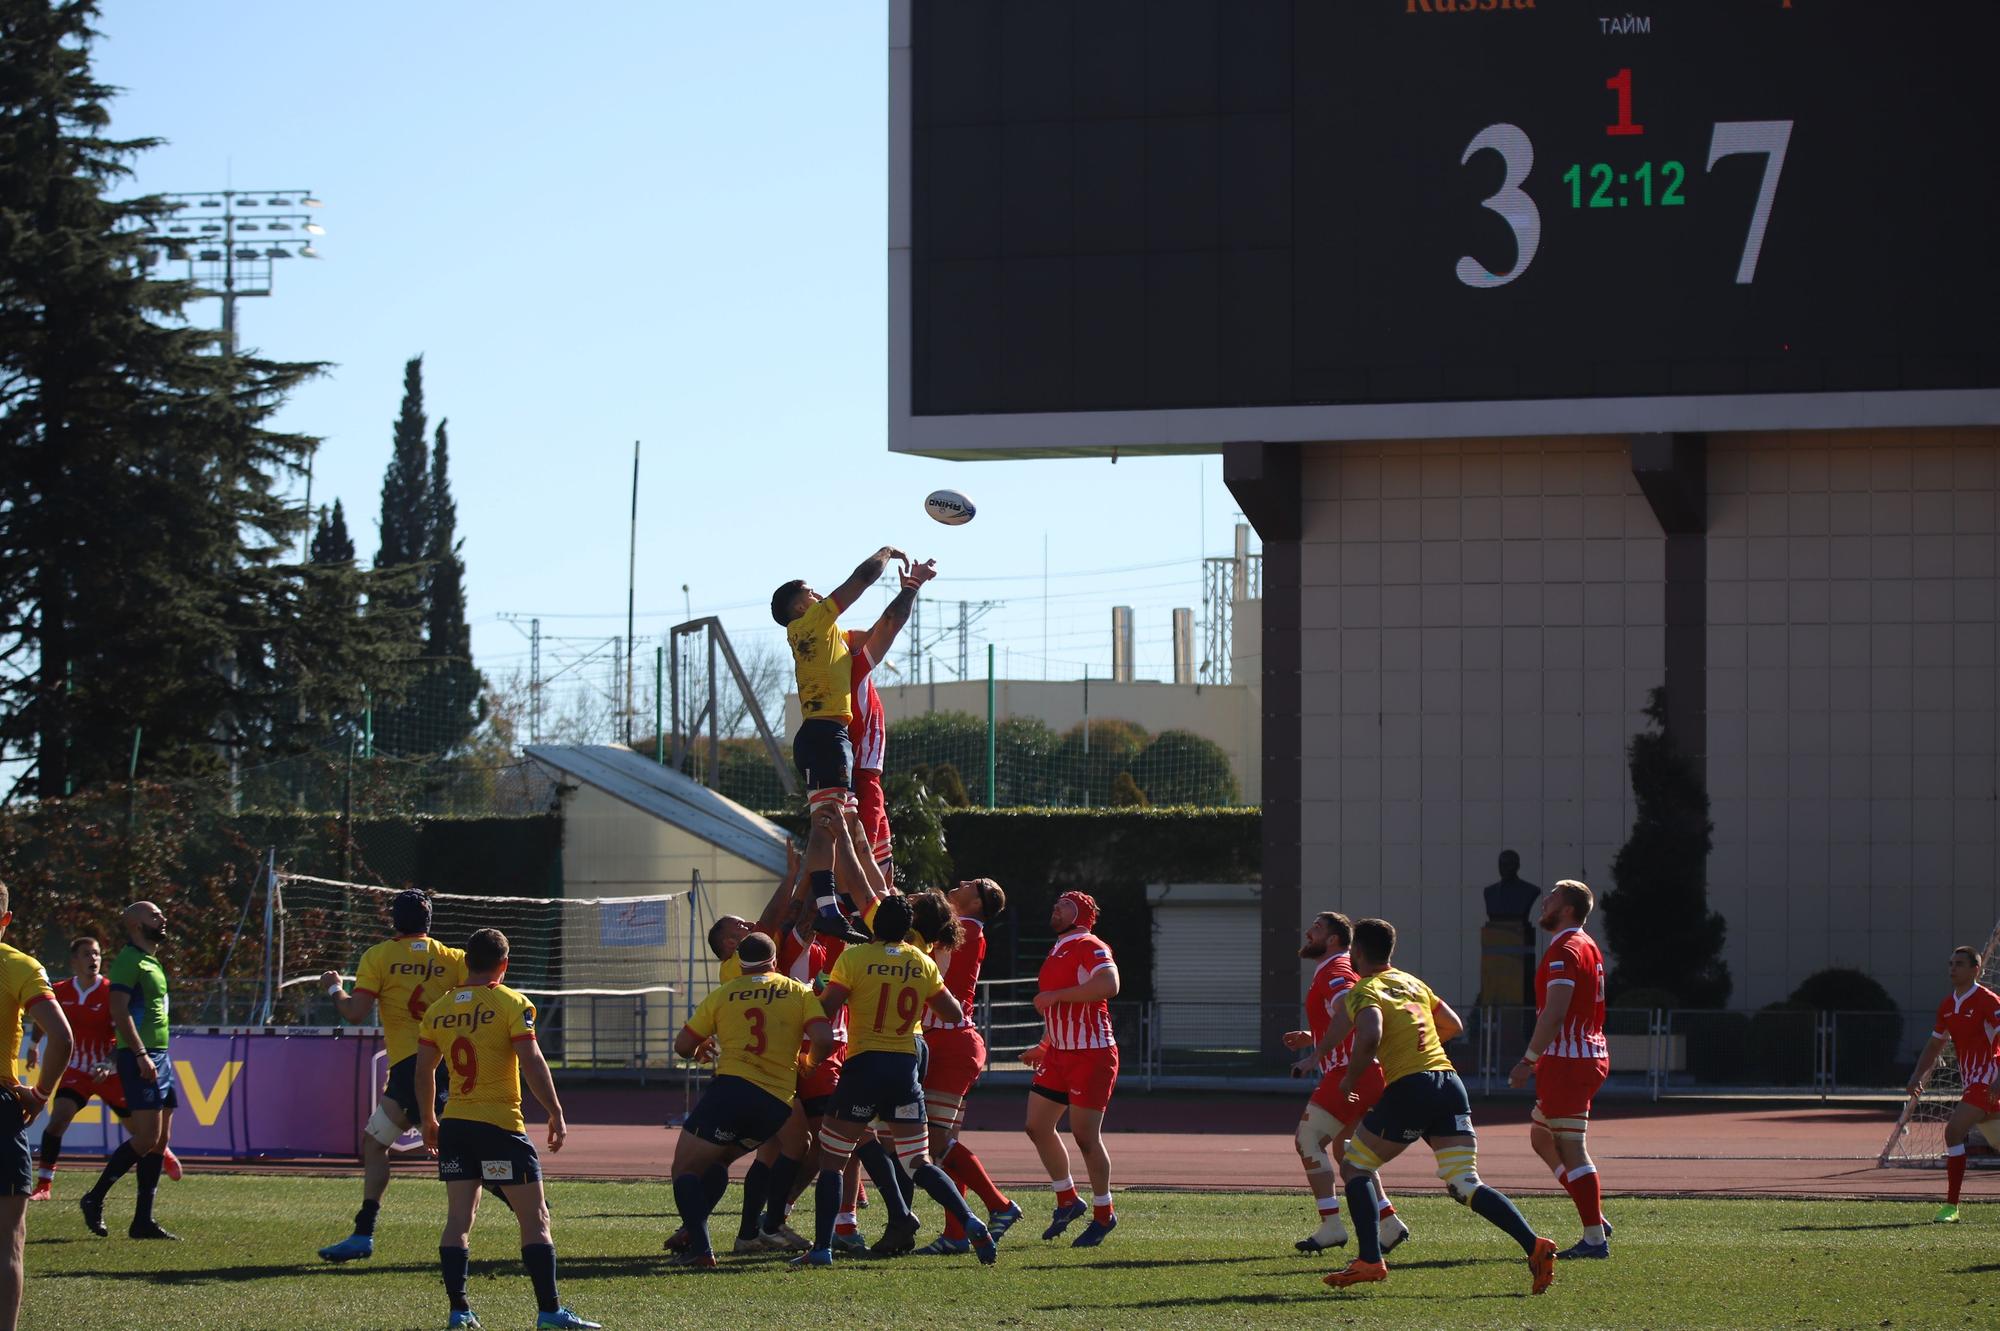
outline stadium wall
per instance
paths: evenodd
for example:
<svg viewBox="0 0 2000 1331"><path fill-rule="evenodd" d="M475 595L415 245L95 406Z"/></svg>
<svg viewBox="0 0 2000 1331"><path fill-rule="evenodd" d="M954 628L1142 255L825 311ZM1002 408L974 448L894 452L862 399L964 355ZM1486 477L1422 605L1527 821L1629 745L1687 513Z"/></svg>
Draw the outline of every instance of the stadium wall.
<svg viewBox="0 0 2000 1331"><path fill-rule="evenodd" d="M1706 441L1706 538L1666 536L1622 437L1363 443L1299 448L1297 500L1252 511L1266 540L1265 905L1298 926L1321 908L1388 915L1405 929L1400 957L1454 1000L1477 992L1481 896L1502 847L1518 850L1531 882L1578 875L1604 891L1633 815L1624 751L1650 689L1678 672L1676 724L1703 751L1716 826L1710 901L1728 920L1734 1008L1780 1000L1814 969L1850 964L1877 976L1905 1009L1929 1006L1950 944L1984 938L2000 912L1994 857L2000 743L1995 696L1995 481L2000 432L1970 429L1723 435ZM1277 917L1265 936L1266 999L1297 973ZM1282 519L1296 521L1297 598L1272 572L1289 558ZM1286 653L1296 654L1296 716L1287 707ZM1669 632L1668 584L1675 581L1681 628Z"/></svg>

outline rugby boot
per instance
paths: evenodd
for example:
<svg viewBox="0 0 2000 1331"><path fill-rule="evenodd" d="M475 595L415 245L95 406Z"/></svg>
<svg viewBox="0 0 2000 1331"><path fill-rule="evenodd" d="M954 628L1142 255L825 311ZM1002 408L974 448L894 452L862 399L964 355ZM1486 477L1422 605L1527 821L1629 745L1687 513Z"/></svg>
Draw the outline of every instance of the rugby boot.
<svg viewBox="0 0 2000 1331"><path fill-rule="evenodd" d="M325 1261L337 1263L373 1257L373 1237L355 1234L337 1243L320 1248L317 1254Z"/></svg>
<svg viewBox="0 0 2000 1331"><path fill-rule="evenodd" d="M128 1227L128 1237L137 1240L151 1240L178 1241L178 1237L167 1231L155 1221L140 1222L136 1220Z"/></svg>
<svg viewBox="0 0 2000 1331"><path fill-rule="evenodd" d="M871 1255L877 1257L892 1257L906 1254L914 1248L914 1239L921 1226L913 1215L902 1221L892 1219L886 1222L883 1234L868 1250Z"/></svg>
<svg viewBox="0 0 2000 1331"><path fill-rule="evenodd" d="M972 1245L967 1239L956 1239L940 1236L929 1243L915 1250L917 1255L933 1255L962 1256L972 1251Z"/></svg>
<svg viewBox="0 0 2000 1331"><path fill-rule="evenodd" d="M182 1161L168 1148L162 1152L163 1159L162 1164L163 1172L170 1181L180 1181L183 1176L183 1170Z"/></svg>
<svg viewBox="0 0 2000 1331"><path fill-rule="evenodd" d="M1557 1253L1558 1260L1584 1259L1607 1259L1610 1255L1608 1241L1594 1244L1580 1239L1576 1244Z"/></svg>
<svg viewBox="0 0 2000 1331"><path fill-rule="evenodd" d="M1076 1202L1065 1205L1058 1204L1053 1210L1051 1223L1044 1231L1041 1236L1043 1240L1051 1240L1063 1233L1069 1225L1089 1212L1090 1206L1079 1198Z"/></svg>
<svg viewBox="0 0 2000 1331"><path fill-rule="evenodd" d="M1366 1262L1356 1258L1345 1268L1329 1273L1323 1277L1323 1283L1333 1288L1344 1288L1358 1284L1385 1281L1388 1277L1388 1270L1384 1262Z"/></svg>
<svg viewBox="0 0 2000 1331"><path fill-rule="evenodd" d="M103 1220L103 1200L91 1193L86 1193L77 1201L87 1228L90 1232L99 1237L107 1237L109 1231Z"/></svg>
<svg viewBox="0 0 2000 1331"><path fill-rule="evenodd" d="M1099 1246L1119 1222L1115 1215L1106 1220L1100 1221L1094 1218L1071 1244L1075 1248L1087 1248Z"/></svg>
<svg viewBox="0 0 2000 1331"><path fill-rule="evenodd" d="M987 1224L989 1232L997 1243L1024 1216L1019 1204L1010 1201L1005 1207L989 1213Z"/></svg>
<svg viewBox="0 0 2000 1331"><path fill-rule="evenodd" d="M584 1319L564 1306L552 1312L543 1312L538 1315L537 1331L601 1331L602 1324Z"/></svg>
<svg viewBox="0 0 2000 1331"><path fill-rule="evenodd" d="M663 1242L663 1247L665 1251L678 1253L686 1251L691 1245L692 1237L689 1231L684 1227L677 1230Z"/></svg>
<svg viewBox="0 0 2000 1331"><path fill-rule="evenodd" d="M869 1251L869 1246L864 1236L857 1232L846 1234L837 1233L830 1239L830 1251L843 1252L855 1255L866 1255Z"/></svg>
<svg viewBox="0 0 2000 1331"><path fill-rule="evenodd" d="M1538 1295L1544 1293L1550 1286L1553 1280L1557 1250L1553 1241L1539 1236L1528 1258L1532 1279L1531 1294Z"/></svg>
<svg viewBox="0 0 2000 1331"><path fill-rule="evenodd" d="M719 1266L714 1252L697 1252L690 1250L667 1257L665 1264L671 1268L682 1270L715 1270Z"/></svg>
<svg viewBox="0 0 2000 1331"><path fill-rule="evenodd" d="M1380 1241L1380 1251L1384 1257L1411 1237L1411 1230L1398 1213L1392 1213L1379 1219L1378 1226Z"/></svg>
<svg viewBox="0 0 2000 1331"><path fill-rule="evenodd" d="M27 1200L34 1201L45 1201L52 1200L52 1180L47 1178L38 1178Z"/></svg>
<svg viewBox="0 0 2000 1331"><path fill-rule="evenodd" d="M450 1313L447 1324L447 1331L477 1331L482 1325L471 1310L466 1310L454 1310Z"/></svg>
<svg viewBox="0 0 2000 1331"><path fill-rule="evenodd" d="M1948 1203L1941 1207L1933 1217L1933 1223L1944 1224L1952 1224L1959 1223L1960 1219L1959 1209L1957 1205ZM1608 1224L1606 1228L1607 1238L1610 1233Z"/></svg>
<svg viewBox="0 0 2000 1331"><path fill-rule="evenodd" d="M793 1270L801 1270L811 1268L830 1268L836 1263L831 1249L823 1248L813 1248L789 1260L787 1267Z"/></svg>
<svg viewBox="0 0 2000 1331"><path fill-rule="evenodd" d="M976 1219L970 1219L967 1228L970 1243L982 1264L991 1266L997 1262L997 1245L988 1228Z"/></svg>
<svg viewBox="0 0 2000 1331"><path fill-rule="evenodd" d="M777 1229L763 1231L761 1236L770 1251L805 1251L811 1247L811 1242L791 1228L789 1224L781 1224Z"/></svg>

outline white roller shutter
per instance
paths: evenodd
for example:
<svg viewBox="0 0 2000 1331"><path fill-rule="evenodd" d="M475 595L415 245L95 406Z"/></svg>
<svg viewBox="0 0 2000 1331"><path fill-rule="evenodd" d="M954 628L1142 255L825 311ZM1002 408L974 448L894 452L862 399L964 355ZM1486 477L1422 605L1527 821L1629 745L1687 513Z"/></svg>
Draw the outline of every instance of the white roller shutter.
<svg viewBox="0 0 2000 1331"><path fill-rule="evenodd" d="M1155 935L1154 986L1162 1044L1168 1048L1230 1050L1255 1048L1259 1035L1260 912L1255 886L1196 887L1173 885L1153 890Z"/></svg>

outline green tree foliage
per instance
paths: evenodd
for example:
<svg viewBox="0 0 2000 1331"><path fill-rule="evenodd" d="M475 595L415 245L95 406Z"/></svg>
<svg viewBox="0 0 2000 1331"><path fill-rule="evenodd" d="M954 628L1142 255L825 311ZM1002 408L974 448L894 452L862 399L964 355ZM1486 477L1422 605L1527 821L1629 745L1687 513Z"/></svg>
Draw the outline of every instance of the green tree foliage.
<svg viewBox="0 0 2000 1331"><path fill-rule="evenodd" d="M905 891L950 887L952 862L947 850L944 826L947 803L925 782L912 775L888 775L884 793L893 834L892 853L897 882Z"/></svg>
<svg viewBox="0 0 2000 1331"><path fill-rule="evenodd" d="M1170 730L1154 736L1130 721L1094 718L1089 725L1089 752L1084 751L1084 728L1081 723L1058 735L1036 717L1012 717L999 722L995 733L996 803L1002 807L1106 807L1118 803L1113 791L1122 772L1155 804L1235 805L1241 794L1226 753L1211 741L1183 730ZM986 805L986 730L984 718L961 712L936 712L890 721L886 759L890 770L907 772L949 764L959 772L973 806Z"/></svg>
<svg viewBox="0 0 2000 1331"><path fill-rule="evenodd" d="M928 770L919 768L917 774L920 780L924 780L950 808L970 807L971 800L958 769L951 762L943 762Z"/></svg>
<svg viewBox="0 0 2000 1331"><path fill-rule="evenodd" d="M1731 990L1731 977L1721 954L1727 924L1708 908L1704 868L1713 841L1708 798L1695 766L1674 748L1665 731L1665 690L1654 688L1645 711L1650 726L1633 737L1627 751L1637 813L1628 841L1613 860L1614 889L1604 896L1605 928L1615 963L1608 980L1608 996L1615 1004L1626 990L1643 989L1673 993L1682 1005L1699 1008L1722 1007Z"/></svg>
<svg viewBox="0 0 2000 1331"><path fill-rule="evenodd" d="M1116 808L1144 808L1151 804L1145 792L1140 788L1132 774L1126 771L1120 771L1114 779L1110 793L1110 804Z"/></svg>
<svg viewBox="0 0 2000 1331"><path fill-rule="evenodd" d="M108 137L110 89L90 72L94 1L0 0L0 458L0 737L0 759L29 759L16 786L47 798L124 776L135 733L143 728L142 771L161 776L218 772L228 760L289 739L298 720L297 663L394 692L395 670L382 670L378 629L349 624L330 634L306 612L308 574L288 559L307 517L280 492L279 481L301 470L317 441L270 427L288 391L319 368L236 353L186 319L193 288L152 276L166 201L109 197L153 140ZM383 586L349 569L321 575L363 598Z"/></svg>
<svg viewBox="0 0 2000 1331"><path fill-rule="evenodd" d="M421 354L406 362L402 403L393 428L392 454L382 485L379 524L379 545L374 566L381 569L419 567L430 553L433 516ZM426 580L420 577L398 601L409 608L420 610L425 601Z"/></svg>
<svg viewBox="0 0 2000 1331"><path fill-rule="evenodd" d="M1235 805L1239 799L1239 788L1226 754L1215 742L1184 730L1166 730L1152 738L1131 768L1133 778L1152 803L1164 805Z"/></svg>
<svg viewBox="0 0 2000 1331"><path fill-rule="evenodd" d="M1074 726L1062 736L1062 758L1067 774L1064 804L1103 808L1113 803L1113 785L1118 774L1131 772L1148 740L1146 729L1130 722L1116 719L1094 720Z"/></svg>

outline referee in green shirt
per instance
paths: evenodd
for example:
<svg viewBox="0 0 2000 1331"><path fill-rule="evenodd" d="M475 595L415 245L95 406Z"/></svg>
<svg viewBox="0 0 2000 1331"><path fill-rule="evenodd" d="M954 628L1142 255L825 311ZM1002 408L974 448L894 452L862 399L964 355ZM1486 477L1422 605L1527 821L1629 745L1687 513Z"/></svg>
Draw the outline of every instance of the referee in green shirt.
<svg viewBox="0 0 2000 1331"><path fill-rule="evenodd" d="M153 1205L169 1139L172 1116L178 1102L169 1044L169 1007L167 977L155 954L166 935L166 917L159 907L148 900L130 904L121 917L129 942L108 967L118 1071L129 1113L126 1125L130 1137L109 1159L95 1186L78 1201L88 1228L99 1237L108 1235L102 1211L108 1190L127 1172L136 1170L139 1196L128 1234L132 1239L175 1239L153 1219Z"/></svg>

